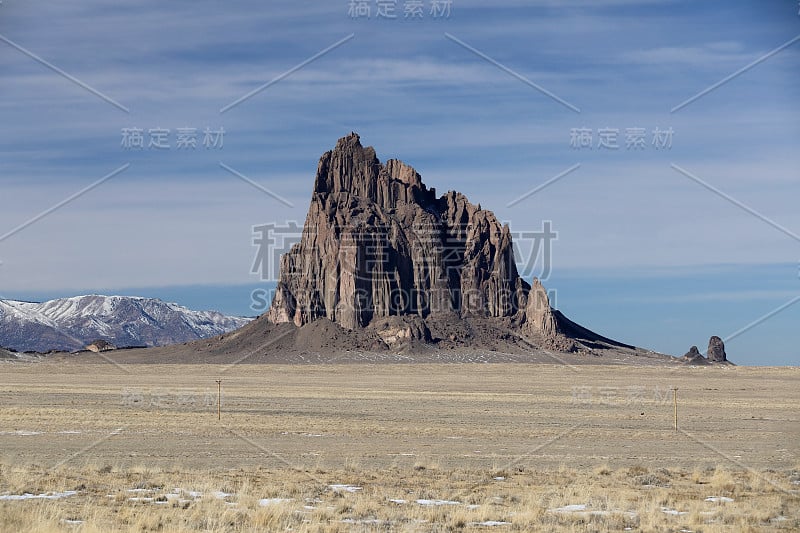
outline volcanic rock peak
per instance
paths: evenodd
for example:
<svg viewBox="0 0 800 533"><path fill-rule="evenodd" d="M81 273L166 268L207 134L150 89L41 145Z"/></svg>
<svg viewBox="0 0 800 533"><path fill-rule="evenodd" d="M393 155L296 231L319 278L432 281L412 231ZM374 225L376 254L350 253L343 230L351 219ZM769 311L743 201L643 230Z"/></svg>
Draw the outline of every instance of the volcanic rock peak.
<svg viewBox="0 0 800 533"><path fill-rule="evenodd" d="M551 308L547 293L538 279L532 287L520 277L516 267L510 228L500 223L492 212L473 204L462 194L451 190L437 199L435 189L428 189L414 168L394 158L382 165L372 147L363 147L356 132L339 140L334 149L323 154L318 165L312 197L301 240L281 259L280 279L266 319L275 324L291 322L300 327L323 317L349 330L368 327L385 329L383 339L412 336L423 340L428 337L426 320L492 319L497 331L510 331L535 340L539 344L564 338L569 331L605 343L615 343L575 324ZM574 345L569 342L556 342L557 347L570 350Z"/></svg>
<svg viewBox="0 0 800 533"><path fill-rule="evenodd" d="M324 154L319 162L314 191L301 242L282 258L280 282L269 316L273 322L292 321L299 326L320 317L325 317L349 329L368 325L373 318L396 315L428 315L445 313L474 314L485 316L512 316L524 307L528 287L517 274L509 229L501 225L491 212L481 210L462 195L451 191L437 199L434 190L427 189L415 169L397 160L391 160L382 166L371 147L362 147L358 135L352 134L338 141L335 149Z"/></svg>

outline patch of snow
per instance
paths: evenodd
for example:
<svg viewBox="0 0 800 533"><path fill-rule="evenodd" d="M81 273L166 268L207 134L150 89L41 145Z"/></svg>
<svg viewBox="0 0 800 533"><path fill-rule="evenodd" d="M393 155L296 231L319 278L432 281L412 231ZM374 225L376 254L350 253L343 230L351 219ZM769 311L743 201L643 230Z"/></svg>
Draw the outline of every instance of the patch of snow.
<svg viewBox="0 0 800 533"><path fill-rule="evenodd" d="M573 504L553 509L549 509L548 511L561 513L586 511L587 505L585 504Z"/></svg>
<svg viewBox="0 0 800 533"><path fill-rule="evenodd" d="M504 481L506 478L502 476L499 476L492 478L497 481Z"/></svg>
<svg viewBox="0 0 800 533"><path fill-rule="evenodd" d="M735 500L732 498L721 496L710 496L705 499L705 501L710 502L719 502L723 503L732 502Z"/></svg>
<svg viewBox="0 0 800 533"><path fill-rule="evenodd" d="M457 501L443 500L418 499L416 502L417 504L425 506L432 506L453 505L459 505L462 503Z"/></svg>
<svg viewBox="0 0 800 533"><path fill-rule="evenodd" d="M36 495L28 493L17 495L10 494L0 495L0 500L5 501L14 501L34 499L44 499L53 500L68 497L77 494L77 491L66 491L62 492L53 492Z"/></svg>
<svg viewBox="0 0 800 533"><path fill-rule="evenodd" d="M407 503L407 500L403 499L389 499L390 502L397 504L402 505Z"/></svg>
<svg viewBox="0 0 800 533"><path fill-rule="evenodd" d="M229 316L213 311L194 311L179 305L151 298L87 295L36 303L0 299L0 320L17 327L28 325L51 328L66 337L78 339L105 338L112 340L118 336L128 342L134 341L141 342L146 330L138 326L129 331L126 327L135 324L166 326L173 324L179 337L194 338L213 337L242 327L253 319ZM48 349L58 347L37 343L29 343L24 349ZM61 341L61 347L84 348L72 342ZM152 343L154 339L147 338L145 344Z"/></svg>
<svg viewBox="0 0 800 533"><path fill-rule="evenodd" d="M282 498L267 498L259 500L259 506L263 507L267 507L267 506L280 504L287 503L293 501L292 499ZM313 507L310 508L313 509Z"/></svg>
<svg viewBox="0 0 800 533"><path fill-rule="evenodd" d="M79 525L84 523L84 521L83 520L73 519L63 519L60 521L68 525Z"/></svg>
<svg viewBox="0 0 800 533"><path fill-rule="evenodd" d="M683 511L679 511L675 509L671 509L666 507L662 507L661 510L664 514L666 514L674 516L680 516L688 514L688 512Z"/></svg>
<svg viewBox="0 0 800 533"><path fill-rule="evenodd" d="M638 516L636 512L632 511L608 510L592 510L586 509L590 506L587 504L572 504L561 507L552 509L548 509L548 512L563 513L574 513L586 516L607 516L616 513L620 513L630 518L635 518Z"/></svg>
<svg viewBox="0 0 800 533"><path fill-rule="evenodd" d="M362 490L362 487L355 486L351 485L339 484L333 484L328 487L337 492L347 492L352 493L357 492Z"/></svg>
<svg viewBox="0 0 800 533"><path fill-rule="evenodd" d="M474 522L469 525L476 526L493 527L509 525L512 523L503 521L488 520L483 522Z"/></svg>

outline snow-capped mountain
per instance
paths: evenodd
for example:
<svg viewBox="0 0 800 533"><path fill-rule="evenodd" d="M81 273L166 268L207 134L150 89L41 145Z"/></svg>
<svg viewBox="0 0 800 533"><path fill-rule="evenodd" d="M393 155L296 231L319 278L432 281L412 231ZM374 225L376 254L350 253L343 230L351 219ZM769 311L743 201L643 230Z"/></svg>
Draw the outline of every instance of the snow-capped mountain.
<svg viewBox="0 0 800 533"><path fill-rule="evenodd" d="M179 343L210 337L237 329L248 323L252 319L228 316L212 311L194 311L176 304L148 298L115 296L87 295L36 303L0 299L0 346L19 351L31 351L44 352L52 350L80 351L94 340L103 339L118 347L137 346L156 346Z"/></svg>

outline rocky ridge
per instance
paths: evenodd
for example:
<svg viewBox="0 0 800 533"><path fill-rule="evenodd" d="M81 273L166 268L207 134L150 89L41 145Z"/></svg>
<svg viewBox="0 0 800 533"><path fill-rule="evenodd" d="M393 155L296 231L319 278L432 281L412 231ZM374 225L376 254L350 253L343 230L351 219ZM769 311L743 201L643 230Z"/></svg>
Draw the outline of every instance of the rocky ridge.
<svg viewBox="0 0 800 533"><path fill-rule="evenodd" d="M215 336L240 328L248 323L251 319L227 316L213 311L194 311L178 305L148 298L119 296L86 295L38 303L7 300L0 300L0 346L23 352L77 351L86 349L88 344L101 340L118 347L167 345Z"/></svg>

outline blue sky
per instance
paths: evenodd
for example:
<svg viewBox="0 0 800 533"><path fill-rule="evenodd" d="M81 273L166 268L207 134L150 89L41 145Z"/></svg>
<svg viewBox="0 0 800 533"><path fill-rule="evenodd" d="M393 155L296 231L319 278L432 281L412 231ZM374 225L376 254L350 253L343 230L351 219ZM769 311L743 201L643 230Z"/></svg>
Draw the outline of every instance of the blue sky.
<svg viewBox="0 0 800 533"><path fill-rule="evenodd" d="M250 271L254 254L251 229L256 224L304 219L318 157L352 129L384 159L400 158L417 168L428 186L461 191L519 231L536 230L548 219L560 236L553 248L553 272L545 284L557 293L557 306L571 318L612 337L681 356L694 343L704 349L711 334L727 337L800 295L800 241L734 203L743 204L793 234L800 234L800 149L800 41L791 44L677 111L673 108L800 35L797 1L453 1L450 17L432 17L428 0L421 20L403 19L404 0L397 0L398 19L377 19L373 0L370 18L348 16L348 0L316 2L156 2L118 3L4 0L0 7L0 66L4 77L0 96L0 178L2 182L1 236L124 165L128 169L0 242L0 296L34 300L93 291L158 296L194 307L250 315L250 290L261 283ZM727 342L730 359L745 364L799 364L798 302ZM126 150L121 146L122 128L170 128L171 149ZM176 150L176 128L225 129L222 149ZM220 109L352 34L350 40L223 114ZM456 38L581 111L573 110L457 43ZM128 109L127 113L30 57L19 46ZM648 145L642 150L624 149L626 128L646 128ZM619 150L596 148L600 128L619 129ZM291 208L222 169L220 161L290 202ZM657 149L649 143L653 128L674 130L670 149ZM593 149L569 146L572 129L592 129ZM578 163L581 167L520 202L518 198ZM718 195L670 166L675 165L730 197Z"/></svg>

